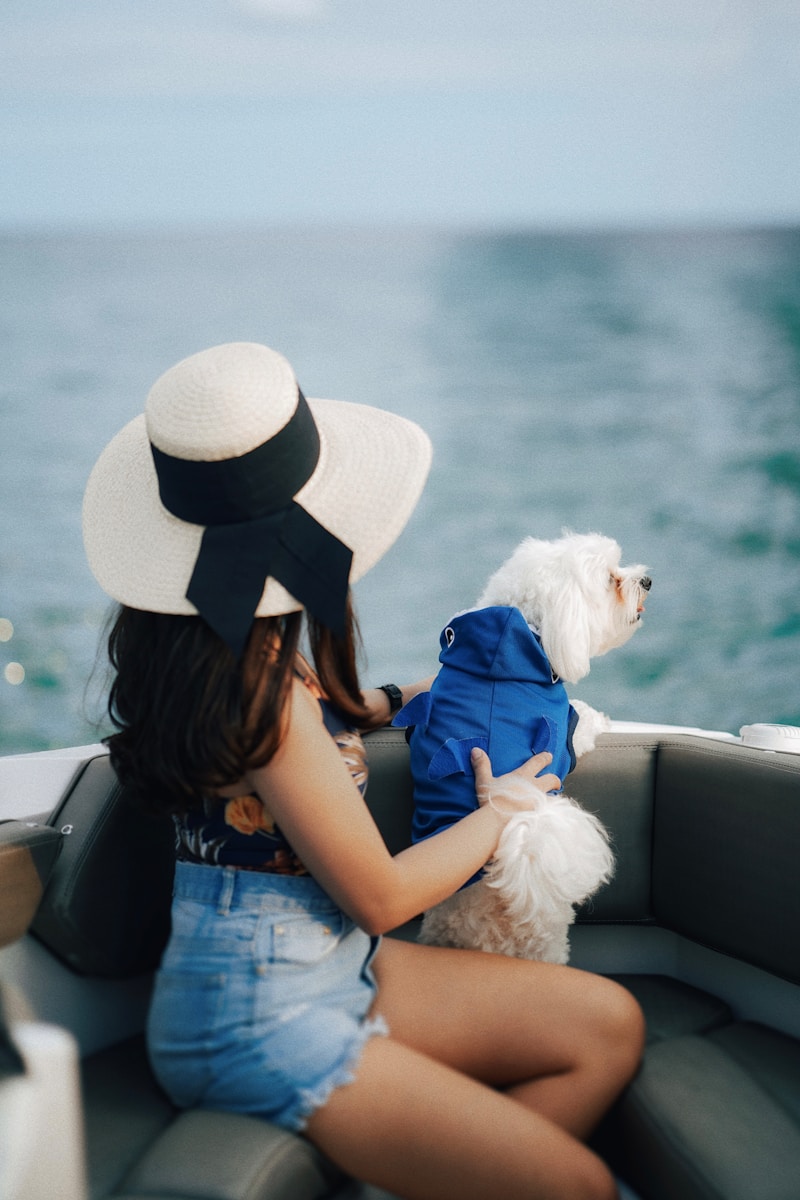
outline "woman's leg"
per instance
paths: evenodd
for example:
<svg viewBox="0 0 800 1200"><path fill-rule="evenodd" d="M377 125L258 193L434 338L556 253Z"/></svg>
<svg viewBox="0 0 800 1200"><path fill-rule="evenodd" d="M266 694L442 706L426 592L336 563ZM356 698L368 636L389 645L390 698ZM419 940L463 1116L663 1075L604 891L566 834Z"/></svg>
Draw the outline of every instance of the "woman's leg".
<svg viewBox="0 0 800 1200"><path fill-rule="evenodd" d="M375 965L379 988L376 1010L386 1017L393 1039L494 1087L501 1089L578 1137L586 1137L636 1071L644 1042L644 1024L640 1009L630 993L608 979L567 967L526 961L472 951L445 950L385 938Z"/></svg>
<svg viewBox="0 0 800 1200"><path fill-rule="evenodd" d="M375 1008L389 1023L391 1038L371 1040L360 1061L354 1083L338 1089L309 1122L307 1136L349 1172L412 1200L483 1199L489 1194L544 1200L607 1200L616 1194L609 1171L581 1142L635 1071L641 1050L644 1023L630 994L608 981L570 969L465 951L442 950L386 939L375 962L379 993Z"/></svg>
<svg viewBox="0 0 800 1200"><path fill-rule="evenodd" d="M514 1100L391 1039L376 1037L367 1044L360 1060L354 1082L336 1089L326 1104L313 1115L305 1131L309 1139L349 1174L408 1200L483 1200L496 1194L506 1200L614 1200L618 1192L605 1165L580 1142Z"/></svg>

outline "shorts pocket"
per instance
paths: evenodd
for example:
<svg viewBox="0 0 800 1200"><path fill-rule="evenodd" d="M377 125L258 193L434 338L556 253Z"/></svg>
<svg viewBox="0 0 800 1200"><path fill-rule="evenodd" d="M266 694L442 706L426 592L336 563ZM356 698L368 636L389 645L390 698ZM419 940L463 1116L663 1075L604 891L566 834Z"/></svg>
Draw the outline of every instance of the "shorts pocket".
<svg viewBox="0 0 800 1200"><path fill-rule="evenodd" d="M306 914L286 917L276 921L271 920L263 938L259 938L258 956L267 964L282 964L311 966L321 962L333 954L343 938L352 928L352 924L342 913L334 912L319 918Z"/></svg>

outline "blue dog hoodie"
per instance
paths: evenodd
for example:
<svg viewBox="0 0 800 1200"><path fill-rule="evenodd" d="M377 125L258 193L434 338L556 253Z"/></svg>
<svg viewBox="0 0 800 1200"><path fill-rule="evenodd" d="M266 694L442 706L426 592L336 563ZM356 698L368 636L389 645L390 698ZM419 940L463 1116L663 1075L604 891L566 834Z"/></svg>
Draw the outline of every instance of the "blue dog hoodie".
<svg viewBox="0 0 800 1200"><path fill-rule="evenodd" d="M477 746L488 753L496 777L520 766L534 754L549 750L553 758L550 770L563 780L576 764L571 738L578 719L562 683L554 674L537 635L530 629L519 609L504 605L466 611L454 617L440 634L440 670L429 692L417 694L394 718L393 725L407 727L415 802L412 835L415 842L439 832L477 807L470 751Z"/></svg>

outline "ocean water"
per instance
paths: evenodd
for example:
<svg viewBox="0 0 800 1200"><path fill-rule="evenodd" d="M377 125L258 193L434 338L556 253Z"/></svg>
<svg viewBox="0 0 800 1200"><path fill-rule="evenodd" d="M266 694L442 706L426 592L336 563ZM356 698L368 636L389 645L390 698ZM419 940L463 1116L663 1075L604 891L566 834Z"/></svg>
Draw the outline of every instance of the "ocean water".
<svg viewBox="0 0 800 1200"><path fill-rule="evenodd" d="M800 723L800 230L580 234L288 229L215 232L0 235L0 751L13 752L93 741L103 733L104 658L97 652L108 604L85 566L80 533L81 494L94 458L119 427L142 409L149 385L174 361L208 345L229 340L264 340L290 357L306 394L375 403L420 421L433 438L436 457L425 496L401 540L355 590L365 645L364 682L403 681L435 670L439 631L454 611L472 604L487 577L524 536L557 537L563 527L604 532L621 542L624 561L647 563L654 581L643 626L626 646L598 660L572 693L620 719L664 721L728 730L756 721Z"/></svg>

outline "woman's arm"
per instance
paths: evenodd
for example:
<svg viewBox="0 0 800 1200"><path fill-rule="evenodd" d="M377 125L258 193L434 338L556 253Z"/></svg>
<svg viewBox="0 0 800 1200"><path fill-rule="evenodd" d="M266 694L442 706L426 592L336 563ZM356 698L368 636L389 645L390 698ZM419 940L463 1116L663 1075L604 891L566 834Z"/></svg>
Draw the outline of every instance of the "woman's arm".
<svg viewBox="0 0 800 1200"><path fill-rule="evenodd" d="M319 705L298 680L291 686L289 719L281 746L267 765L248 774L249 780L309 872L355 922L370 934L386 933L455 892L492 856L509 813L487 802L454 825L392 857L332 738L323 727ZM508 798L514 789L504 789L503 780L527 780L546 791L561 785L552 775L535 778L551 762L550 755L538 755L517 771L494 782L494 800L499 792L516 809L524 805ZM493 777L485 754L476 764L476 774L485 796Z"/></svg>
<svg viewBox="0 0 800 1200"><path fill-rule="evenodd" d="M362 698L370 713L364 728L372 729L388 724L392 716L388 695L380 688L371 688L362 690ZM429 690L436 676L434 675L414 683L400 686L403 705L407 704L415 694Z"/></svg>

